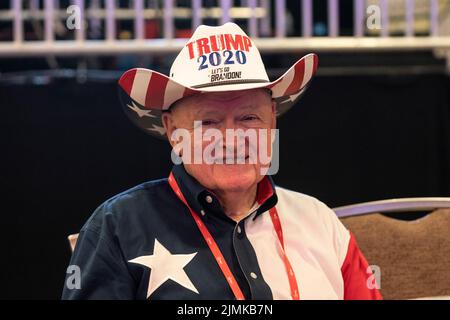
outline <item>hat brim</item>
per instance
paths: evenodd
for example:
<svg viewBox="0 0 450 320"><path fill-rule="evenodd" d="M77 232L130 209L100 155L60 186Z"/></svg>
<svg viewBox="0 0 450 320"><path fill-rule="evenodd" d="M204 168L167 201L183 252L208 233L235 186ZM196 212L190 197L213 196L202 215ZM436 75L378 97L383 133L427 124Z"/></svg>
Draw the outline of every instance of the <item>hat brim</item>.
<svg viewBox="0 0 450 320"><path fill-rule="evenodd" d="M316 54L311 53L301 58L279 78L272 82L253 82L249 79L246 83L230 81L226 84L206 86L201 88L187 87L165 75L150 69L138 68L131 69L125 72L118 81L121 100L125 112L132 121L136 125L148 133L160 137L165 137L165 133L161 123L160 116L163 111L168 109L173 103L183 98L207 92L239 91L260 88L266 88L272 90L272 97L277 105L277 116L283 114L295 104L306 89L317 69L318 59Z"/></svg>

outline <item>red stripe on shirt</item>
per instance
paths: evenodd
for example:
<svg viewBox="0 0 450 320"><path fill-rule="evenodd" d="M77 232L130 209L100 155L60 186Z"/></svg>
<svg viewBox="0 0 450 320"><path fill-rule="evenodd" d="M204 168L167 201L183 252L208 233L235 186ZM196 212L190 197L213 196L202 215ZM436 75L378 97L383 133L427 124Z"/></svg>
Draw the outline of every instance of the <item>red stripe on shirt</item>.
<svg viewBox="0 0 450 320"><path fill-rule="evenodd" d="M344 300L381 300L382 298L381 294L377 288L369 288L368 283L369 277L373 276L372 273L366 273L369 266L367 261L358 246L352 233L351 232L346 257L343 264L342 263L341 271L344 282ZM369 280L369 284L373 282Z"/></svg>
<svg viewBox="0 0 450 320"><path fill-rule="evenodd" d="M273 195L274 191L273 190L272 185L266 175L258 184L257 189L257 200L258 204L262 204Z"/></svg>

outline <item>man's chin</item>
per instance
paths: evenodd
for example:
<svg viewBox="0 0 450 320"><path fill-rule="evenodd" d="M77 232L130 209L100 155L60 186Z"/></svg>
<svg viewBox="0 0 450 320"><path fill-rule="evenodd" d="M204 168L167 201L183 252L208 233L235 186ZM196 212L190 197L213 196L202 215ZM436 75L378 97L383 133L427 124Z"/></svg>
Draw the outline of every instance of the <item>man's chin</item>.
<svg viewBox="0 0 450 320"><path fill-rule="evenodd" d="M256 183L258 179L258 174L257 169L254 165L236 164L231 165L216 165L214 168L214 178L221 186L224 189L239 191L240 190L247 189Z"/></svg>

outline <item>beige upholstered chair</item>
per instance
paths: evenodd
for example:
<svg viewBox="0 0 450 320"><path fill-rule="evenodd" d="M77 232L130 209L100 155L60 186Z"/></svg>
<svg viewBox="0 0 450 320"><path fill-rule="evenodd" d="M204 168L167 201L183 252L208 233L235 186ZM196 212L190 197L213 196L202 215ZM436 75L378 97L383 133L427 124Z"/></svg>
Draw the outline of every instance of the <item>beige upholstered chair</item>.
<svg viewBox="0 0 450 320"><path fill-rule="evenodd" d="M408 198L373 202L343 207L333 209L344 224L355 236L360 247L370 264L379 266L381 273L381 293L385 299L413 299L429 297L450 297L450 198ZM413 211L420 211L431 212L423 217L412 221L395 219L382 214L384 212L400 212L405 215Z"/></svg>

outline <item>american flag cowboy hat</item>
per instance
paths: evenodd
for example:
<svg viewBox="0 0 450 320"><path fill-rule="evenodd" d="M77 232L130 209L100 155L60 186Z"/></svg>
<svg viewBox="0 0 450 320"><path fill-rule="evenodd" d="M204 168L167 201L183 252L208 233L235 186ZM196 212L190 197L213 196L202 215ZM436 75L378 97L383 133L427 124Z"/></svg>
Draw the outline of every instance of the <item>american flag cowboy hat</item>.
<svg viewBox="0 0 450 320"><path fill-rule="evenodd" d="M295 103L304 91L317 69L318 59L316 54L308 54L300 59L278 79L271 82L268 77L259 52L254 43L239 26L233 23L227 23L220 26L211 26L201 25L196 30L173 62L169 76L144 68L136 68L126 71L119 80L120 94L123 108L130 119L139 127L152 135L165 138L165 131L161 122L161 113L169 108L173 103L182 98L206 92L216 92L263 88L270 89L277 106L277 115L281 115Z"/></svg>

